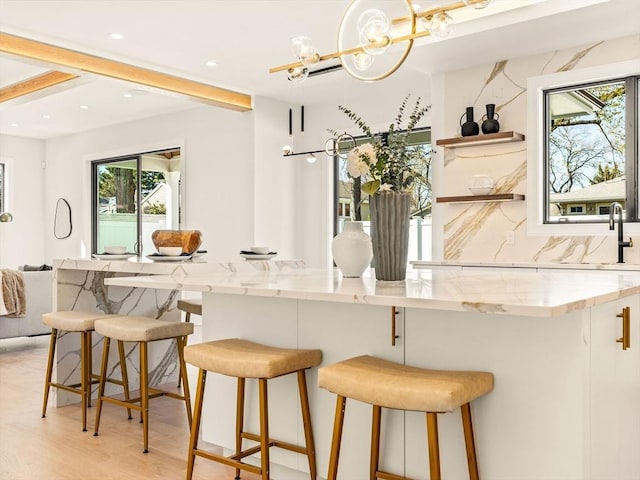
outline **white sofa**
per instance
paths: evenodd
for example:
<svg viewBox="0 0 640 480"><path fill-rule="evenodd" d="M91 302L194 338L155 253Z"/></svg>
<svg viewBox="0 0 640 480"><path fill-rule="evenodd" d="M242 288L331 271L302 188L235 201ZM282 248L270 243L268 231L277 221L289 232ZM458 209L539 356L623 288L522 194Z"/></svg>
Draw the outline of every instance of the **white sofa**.
<svg viewBox="0 0 640 480"><path fill-rule="evenodd" d="M42 314L52 310L53 275L53 271L23 271L25 282L26 314L24 317L11 317L0 315L0 339L25 336L32 336L46 334L50 333L51 329L42 323Z"/></svg>

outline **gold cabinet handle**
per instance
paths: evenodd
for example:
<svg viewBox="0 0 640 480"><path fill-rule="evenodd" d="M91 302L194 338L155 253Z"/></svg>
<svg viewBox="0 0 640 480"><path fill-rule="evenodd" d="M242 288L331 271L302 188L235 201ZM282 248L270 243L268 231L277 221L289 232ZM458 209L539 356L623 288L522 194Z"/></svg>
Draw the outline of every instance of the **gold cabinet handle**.
<svg viewBox="0 0 640 480"><path fill-rule="evenodd" d="M616 340L616 342L621 343L623 351L630 348L630 307L626 306L628 307L623 307L622 312L615 316L622 319L622 337Z"/></svg>
<svg viewBox="0 0 640 480"><path fill-rule="evenodd" d="M400 337L396 334L396 319L397 315L399 312L394 305L391 308L391 345L394 346L396 345L396 339Z"/></svg>

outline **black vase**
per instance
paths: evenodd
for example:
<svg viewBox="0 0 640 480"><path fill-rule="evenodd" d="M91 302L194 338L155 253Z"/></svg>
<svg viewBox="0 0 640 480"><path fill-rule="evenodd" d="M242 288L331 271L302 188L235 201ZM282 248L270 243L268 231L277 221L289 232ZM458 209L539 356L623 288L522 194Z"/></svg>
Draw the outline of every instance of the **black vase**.
<svg viewBox="0 0 640 480"><path fill-rule="evenodd" d="M479 135L479 126L474 120L473 107L466 107L466 120L463 124L462 120L465 116L464 114L460 120L461 130L461 134L463 137L470 136Z"/></svg>
<svg viewBox="0 0 640 480"><path fill-rule="evenodd" d="M486 104L486 116L483 116L483 120L481 128L484 134L498 133L500 126L498 120L499 114L495 113L495 104Z"/></svg>

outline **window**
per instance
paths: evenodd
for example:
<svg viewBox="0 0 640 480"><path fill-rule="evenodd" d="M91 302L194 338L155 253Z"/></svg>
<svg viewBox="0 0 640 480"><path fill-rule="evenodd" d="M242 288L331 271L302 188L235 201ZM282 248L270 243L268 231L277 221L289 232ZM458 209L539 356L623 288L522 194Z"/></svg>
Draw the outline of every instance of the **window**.
<svg viewBox="0 0 640 480"><path fill-rule="evenodd" d="M92 253L103 253L105 246L125 246L128 252L144 254L153 253L155 249L151 239L152 234L155 230L178 229L180 224L180 173L181 167L180 148L94 161L92 163L92 196L93 200L92 243Z"/></svg>
<svg viewBox="0 0 640 480"><path fill-rule="evenodd" d="M431 206L432 202L431 187L431 129L418 129L413 131L409 141L410 147L421 153L420 158L423 181L415 181L413 185L413 199L409 246L409 260L427 260L431 258ZM370 220L367 196L360 191L360 179L352 179L347 172L346 159L337 154L334 158L334 217L334 236L341 232L345 221L351 220L362 220L365 233L370 234ZM348 150L347 145L339 145L340 154L346 154ZM364 137L356 137L356 144L366 143L368 139Z"/></svg>
<svg viewBox="0 0 640 480"><path fill-rule="evenodd" d="M5 188L6 183L5 168L6 168L4 163L0 163L0 213L5 211L6 207L6 186Z"/></svg>
<svg viewBox="0 0 640 480"><path fill-rule="evenodd" d="M547 167L549 156L549 136L552 131L549 95L566 92L573 99L575 108L581 103L583 108L590 105L598 111L596 99L586 97L575 90L584 90L620 82L624 82L624 106L626 127L624 131L624 176L616 177L616 181L621 182L624 190L623 198L617 201L625 206L625 219L631 222L628 232L640 232L640 222L637 218L637 176L639 127L637 117L640 106L638 99L640 68L640 59L557 72L536 77L530 77L527 81L527 234L532 235L561 235L565 236L600 235L608 231L606 225L607 216L598 212L598 204L611 205L611 198L602 198L592 193L599 188L610 191L611 185L584 184L591 188L576 188L560 194L565 197L554 197L551 201L552 189L549 184L551 173ZM567 215L566 210L568 203L586 205L587 214L582 215ZM606 161L603 166L603 177L611 178L612 164L606 172ZM575 114L567 121L575 123L579 119ZM581 120L592 122L594 118L584 115ZM589 197L582 198L581 193L586 193ZM612 161L611 153L605 160ZM622 164L618 164L618 170L623 170ZM583 128L589 128L585 121ZM607 100L598 97L598 101ZM565 108L565 114L571 112Z"/></svg>
<svg viewBox="0 0 640 480"><path fill-rule="evenodd" d="M592 223L608 221L609 206L613 201L622 204L626 221L638 222L638 182L637 171L638 113L637 100L639 76L627 77L544 90L544 122L545 127L544 162L545 191L544 196L544 223Z"/></svg>

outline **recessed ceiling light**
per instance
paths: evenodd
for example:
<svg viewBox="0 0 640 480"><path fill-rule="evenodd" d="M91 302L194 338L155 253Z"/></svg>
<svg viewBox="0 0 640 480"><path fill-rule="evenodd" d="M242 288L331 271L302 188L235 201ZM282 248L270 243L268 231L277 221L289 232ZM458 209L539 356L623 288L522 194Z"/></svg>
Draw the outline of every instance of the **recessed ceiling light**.
<svg viewBox="0 0 640 480"><path fill-rule="evenodd" d="M82 105L81 104L80 109L85 109L83 110L89 109L89 106L87 105Z"/></svg>
<svg viewBox="0 0 640 480"><path fill-rule="evenodd" d="M129 92L126 93L125 93L122 95L126 98L132 98L133 96L134 95Z"/></svg>
<svg viewBox="0 0 640 480"><path fill-rule="evenodd" d="M213 60L208 60L210 61L206 61L205 64L208 67L213 67L217 66L217 62Z"/></svg>
<svg viewBox="0 0 640 480"><path fill-rule="evenodd" d="M16 123L11 123L10 126L13 127L17 127L20 126Z"/></svg>
<svg viewBox="0 0 640 480"><path fill-rule="evenodd" d="M49 119L52 117L48 114L43 114L42 117L44 119Z"/></svg>
<svg viewBox="0 0 640 480"><path fill-rule="evenodd" d="M116 32L114 32L110 34L109 37L114 40L120 40L124 39L124 35L120 33Z"/></svg>

